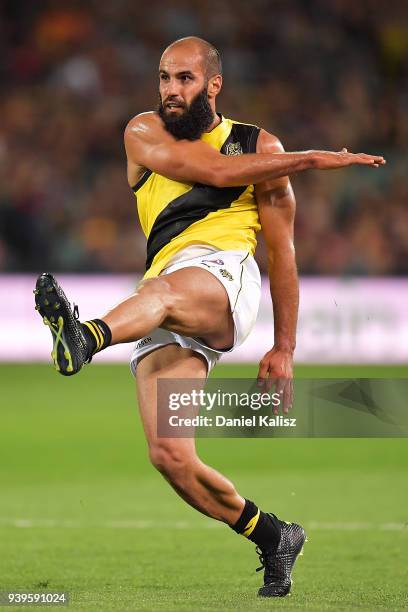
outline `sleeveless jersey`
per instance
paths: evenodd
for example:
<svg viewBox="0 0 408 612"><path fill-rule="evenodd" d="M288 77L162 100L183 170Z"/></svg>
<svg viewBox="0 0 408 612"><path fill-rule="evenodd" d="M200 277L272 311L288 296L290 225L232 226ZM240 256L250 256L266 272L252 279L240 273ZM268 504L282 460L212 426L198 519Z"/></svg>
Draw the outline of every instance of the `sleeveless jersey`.
<svg viewBox="0 0 408 612"><path fill-rule="evenodd" d="M143 231L147 238L147 253L145 278L157 276L178 251L194 244L209 245L218 250L244 250L253 254L256 247L256 233L260 228L259 220L253 185L221 188L197 183L175 181L147 169L138 182L132 189L136 197L138 212ZM220 116L221 122L210 132L202 134L201 139L222 153L228 155L236 155L256 152L256 144L260 129L256 126L240 123Z"/></svg>

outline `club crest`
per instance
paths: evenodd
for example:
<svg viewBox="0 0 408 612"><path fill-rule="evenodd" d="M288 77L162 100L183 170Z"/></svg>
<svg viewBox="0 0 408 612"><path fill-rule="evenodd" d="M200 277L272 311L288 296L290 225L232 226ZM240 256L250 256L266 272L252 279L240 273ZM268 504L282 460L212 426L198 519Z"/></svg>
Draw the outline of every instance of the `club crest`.
<svg viewBox="0 0 408 612"><path fill-rule="evenodd" d="M226 146L226 155L235 156L240 155L244 154L243 153L242 147L240 142L235 142L237 143L228 143Z"/></svg>
<svg viewBox="0 0 408 612"><path fill-rule="evenodd" d="M233 277L231 273L224 268L222 269L220 269L220 273L223 277L229 279L227 280L233 281Z"/></svg>

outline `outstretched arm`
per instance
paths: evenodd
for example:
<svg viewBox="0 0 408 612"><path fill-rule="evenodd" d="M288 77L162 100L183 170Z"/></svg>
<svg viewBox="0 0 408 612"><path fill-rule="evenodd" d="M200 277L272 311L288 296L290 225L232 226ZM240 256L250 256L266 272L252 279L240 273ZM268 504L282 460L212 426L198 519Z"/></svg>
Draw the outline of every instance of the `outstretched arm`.
<svg viewBox="0 0 408 612"><path fill-rule="evenodd" d="M377 167L385 162L381 156L348 153L345 149L340 152L310 151L289 153L283 152L263 152L238 156L226 156L202 141L176 140L166 131L157 113L143 113L130 121L125 131L125 146L129 163L146 168L172 179L187 182L199 182L219 187L238 186L258 183L309 169L333 169L356 164L367 165Z"/></svg>
<svg viewBox="0 0 408 612"><path fill-rule="evenodd" d="M256 186L256 195L261 225L267 246L268 260L268 268L274 317L274 346L263 357L260 363L258 378L265 388L270 389L276 382L276 391L282 394L283 411L287 412L292 404L293 396L292 384L293 372L293 353L295 348L299 298L298 277L295 258L294 239L295 198L288 176L276 180L264 182ZM276 138L264 132L258 142L258 148L271 153L284 150Z"/></svg>

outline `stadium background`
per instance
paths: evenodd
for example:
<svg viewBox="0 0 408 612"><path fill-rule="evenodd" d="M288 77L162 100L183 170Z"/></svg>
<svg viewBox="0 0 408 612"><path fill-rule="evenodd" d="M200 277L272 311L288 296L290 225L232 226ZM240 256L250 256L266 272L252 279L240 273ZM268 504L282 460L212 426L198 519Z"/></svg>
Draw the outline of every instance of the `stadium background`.
<svg viewBox="0 0 408 612"><path fill-rule="evenodd" d="M374 152L387 157L387 167L376 171L360 168L328 173L308 172L292 178L298 202L296 244L302 291L298 376L406 376L407 353L408 191L407 163L408 113L408 10L404 2L334 0L223 2L180 1L139 3L128 0L77 2L3 0L0 6L0 240L1 360L15 363L1 364L0 529L3 545L0 567L0 590L69 590L75 609L256 609L264 604L253 600L259 576L251 573L256 562L251 548L186 507L148 466L141 427L134 406L134 390L124 363L93 366L71 381L57 377L47 364L27 362L49 359L49 337L33 313L32 286L36 274L46 269L60 274L85 317L97 315L134 285L143 268L145 241L137 222L134 199L126 184L122 132L130 116L155 106L157 99L157 65L163 46L182 35L195 34L210 39L222 52L225 77L218 109L227 116L259 124L280 137L287 151L314 148ZM312 542L297 572L293 598L273 605L317 609L403 609L406 605L406 454L403 440L200 440L202 458L228 474L243 493L286 518L305 522ZM219 366L217 376L254 376L272 324L265 299L254 342L242 354L254 362ZM265 274L265 251L261 243L256 257ZM115 358L124 360L127 349Z"/></svg>

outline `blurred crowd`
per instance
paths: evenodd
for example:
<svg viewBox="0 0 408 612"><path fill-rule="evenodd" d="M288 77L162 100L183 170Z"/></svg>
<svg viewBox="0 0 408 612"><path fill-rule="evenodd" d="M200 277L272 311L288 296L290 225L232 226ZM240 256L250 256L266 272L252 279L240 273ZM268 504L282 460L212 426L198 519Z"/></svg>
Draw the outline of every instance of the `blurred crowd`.
<svg viewBox="0 0 408 612"><path fill-rule="evenodd" d="M134 197L127 185L122 131L131 116L157 106L157 67L162 49L176 38L192 34L208 39L220 49L224 68L224 86L217 108L226 116L262 126L280 137L286 150L317 149L350 150L385 154L389 163L382 169L355 168L332 172L308 172L292 178L298 203L296 243L301 274L342 274L399 275L408 273L408 149L408 6L403 2L376 0L254 0L248 1L150 0L149 4L128 0L57 1L3 0L0 10L0 271L74 271L131 272L144 270L145 240L138 224ZM265 270L265 250L261 243L257 257Z"/></svg>

